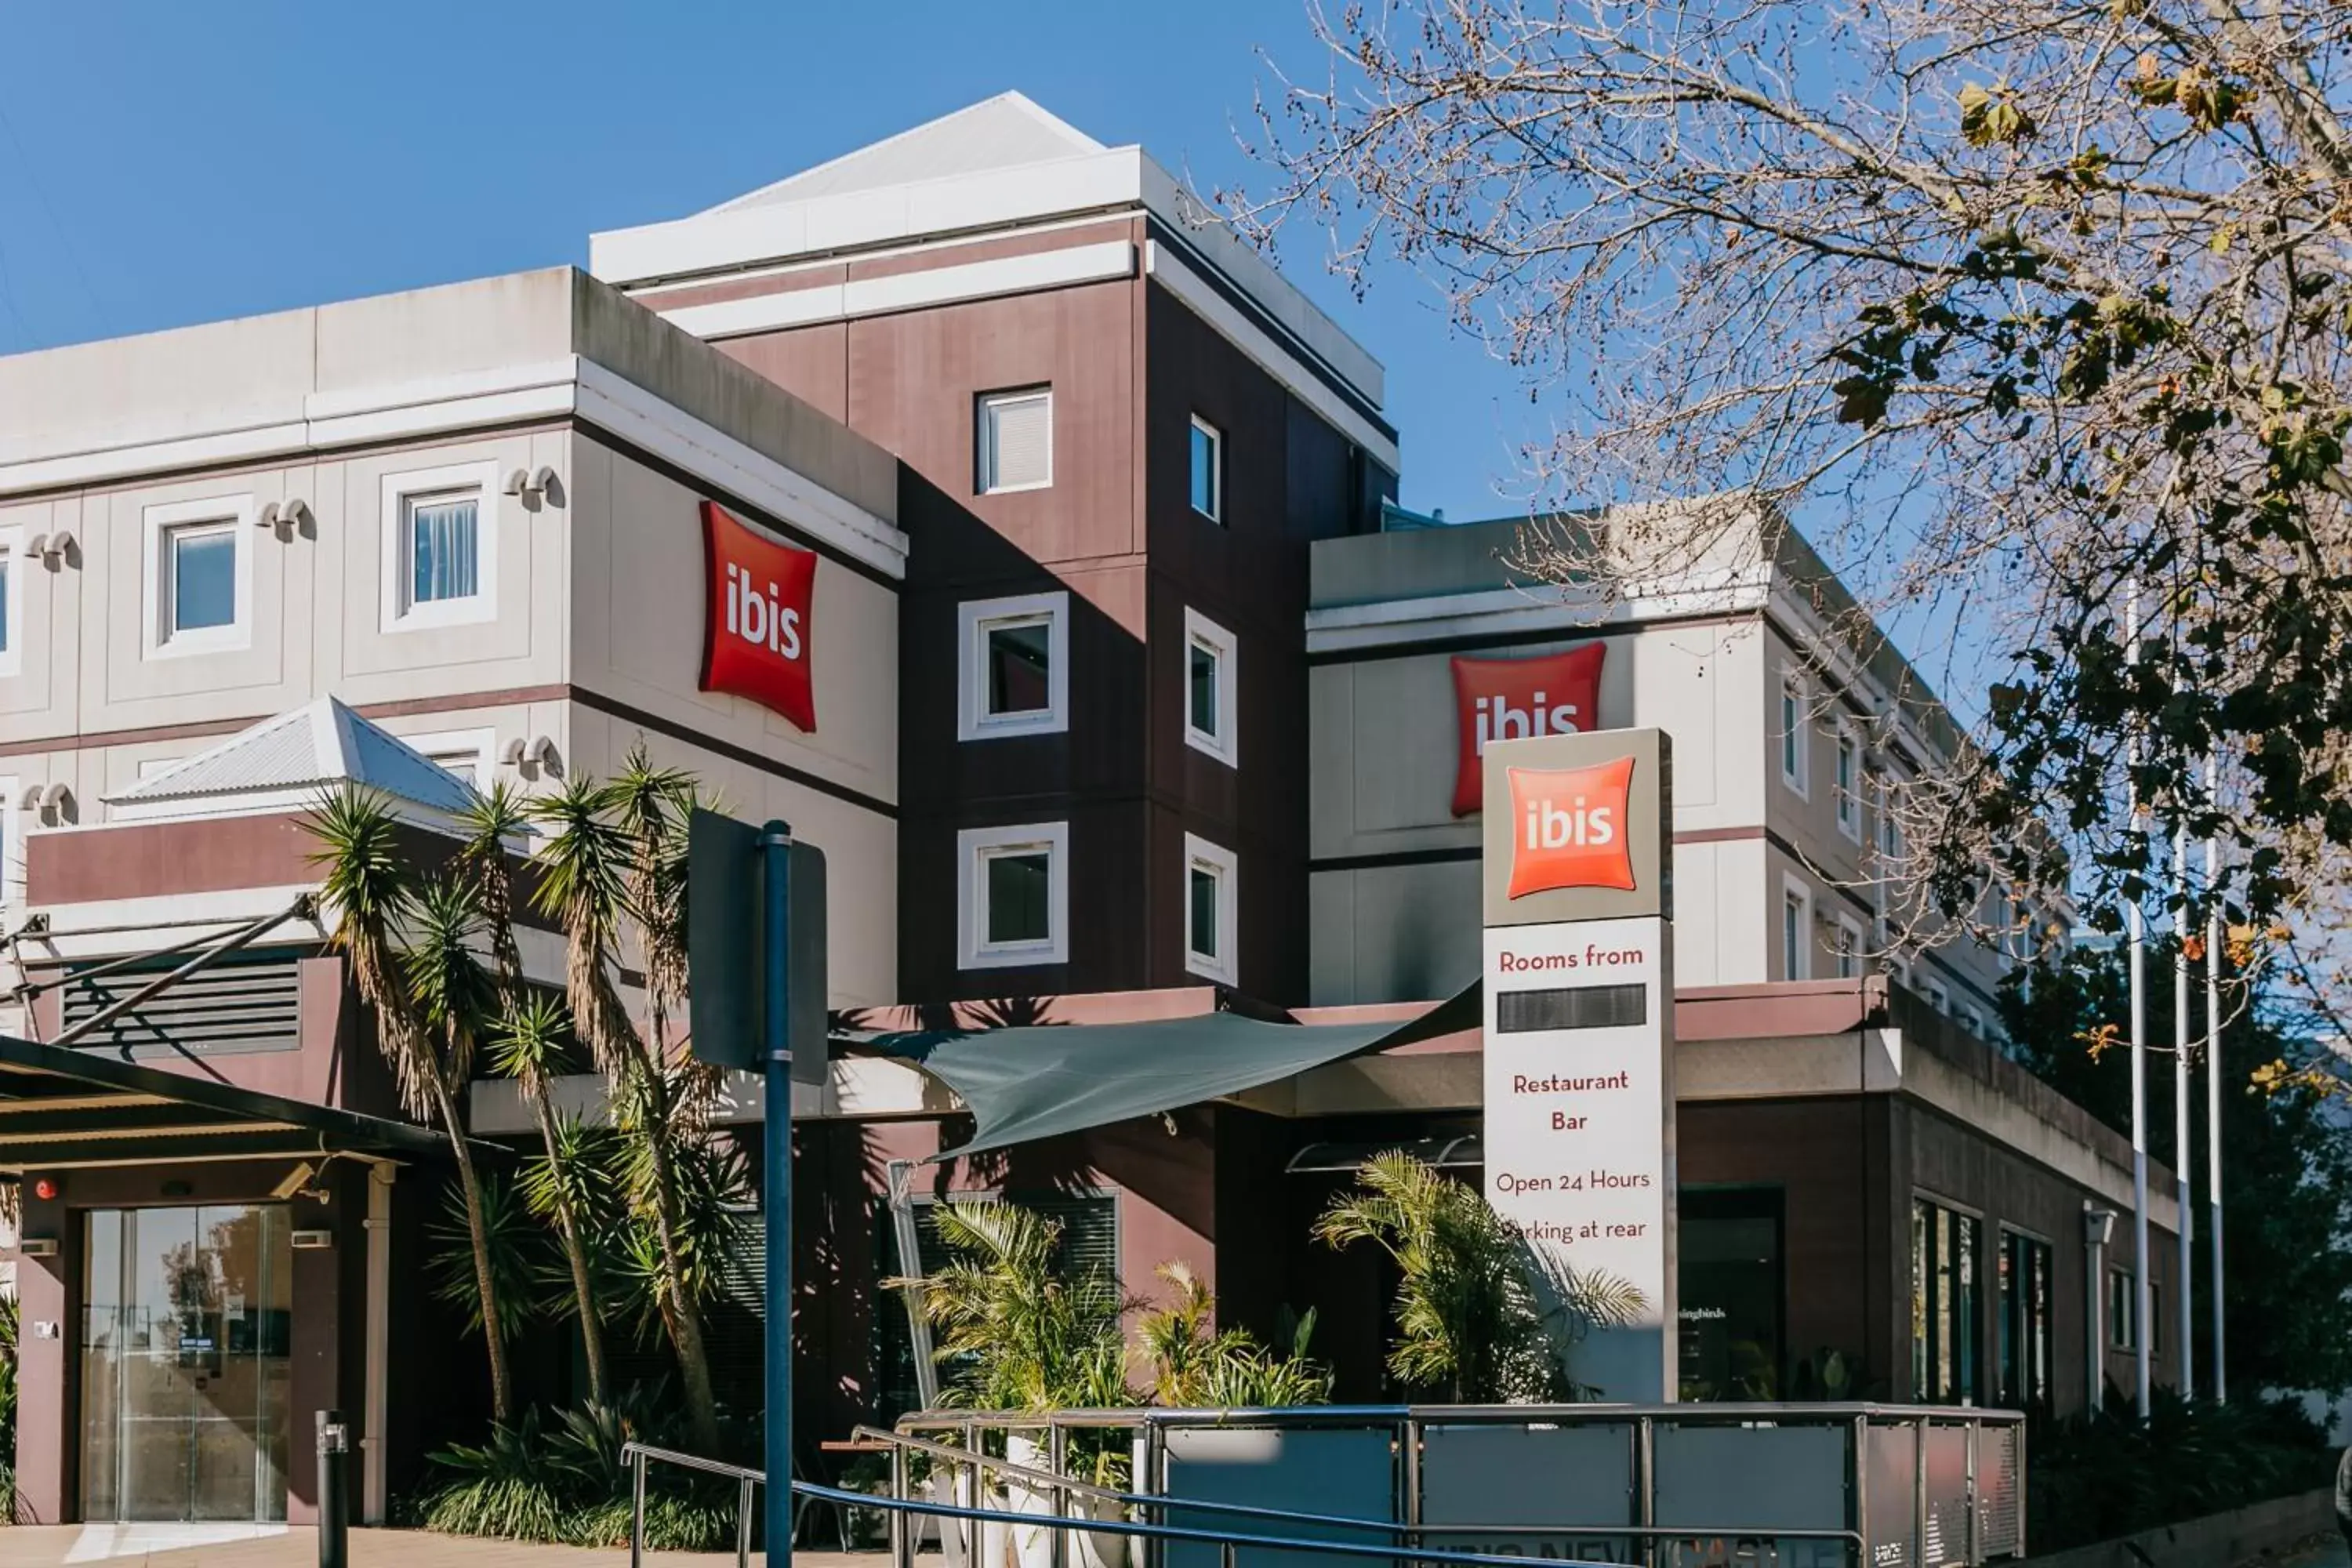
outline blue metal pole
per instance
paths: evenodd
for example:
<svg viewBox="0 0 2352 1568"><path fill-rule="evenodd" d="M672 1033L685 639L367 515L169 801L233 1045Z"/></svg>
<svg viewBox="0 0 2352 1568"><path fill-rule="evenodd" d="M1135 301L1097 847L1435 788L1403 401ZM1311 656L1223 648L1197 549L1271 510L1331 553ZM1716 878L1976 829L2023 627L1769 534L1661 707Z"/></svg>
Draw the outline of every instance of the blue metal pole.
<svg viewBox="0 0 2352 1568"><path fill-rule="evenodd" d="M792 1222L791 1218L792 1054L789 1029L789 868L792 838L788 824L772 819L764 825L760 840L764 861L764 1091L762 1135L766 1289L764 1496L765 1560L771 1568L789 1568L792 1545Z"/></svg>

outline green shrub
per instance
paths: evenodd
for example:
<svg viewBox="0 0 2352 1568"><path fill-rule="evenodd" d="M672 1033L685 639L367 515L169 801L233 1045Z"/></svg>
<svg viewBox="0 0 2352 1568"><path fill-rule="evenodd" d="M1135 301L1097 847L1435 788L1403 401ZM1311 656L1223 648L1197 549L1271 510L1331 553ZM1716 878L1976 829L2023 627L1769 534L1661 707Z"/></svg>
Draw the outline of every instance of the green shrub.
<svg viewBox="0 0 2352 1568"><path fill-rule="evenodd" d="M2029 1544L2038 1555L2325 1487L2332 1477L2335 1457L2322 1430L2292 1401L2248 1401L2223 1405L2185 1402L2168 1391L2158 1390L2149 1420L2141 1424L2111 1389L2108 1410L2095 1418L2036 1423L2027 1438Z"/></svg>
<svg viewBox="0 0 2352 1568"><path fill-rule="evenodd" d="M510 1425L494 1426L489 1439L479 1447L451 1445L430 1457L442 1477L415 1500L412 1515L425 1528L457 1534L604 1548L626 1544L631 1520L631 1473L621 1458L625 1444L636 1439L660 1447L684 1447L677 1405L663 1383L633 1388L607 1407L591 1405L556 1414L551 1425L533 1409ZM709 1551L733 1544L740 1492L732 1480L655 1468L650 1473L646 1509L646 1543L655 1549Z"/></svg>
<svg viewBox="0 0 2352 1568"><path fill-rule="evenodd" d="M20 1303L15 1296L0 1296L0 1526L16 1521L14 1476L17 1398L17 1367Z"/></svg>

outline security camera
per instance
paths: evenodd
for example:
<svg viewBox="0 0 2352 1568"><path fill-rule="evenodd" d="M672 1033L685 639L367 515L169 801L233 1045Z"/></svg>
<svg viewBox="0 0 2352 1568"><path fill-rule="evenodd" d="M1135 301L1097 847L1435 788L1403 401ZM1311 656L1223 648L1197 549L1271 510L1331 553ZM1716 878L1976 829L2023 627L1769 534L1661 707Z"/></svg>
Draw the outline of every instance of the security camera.
<svg viewBox="0 0 2352 1568"><path fill-rule="evenodd" d="M296 1165L272 1190L272 1197L280 1201L286 1201L305 1194L312 1179L317 1173L316 1167L308 1161Z"/></svg>

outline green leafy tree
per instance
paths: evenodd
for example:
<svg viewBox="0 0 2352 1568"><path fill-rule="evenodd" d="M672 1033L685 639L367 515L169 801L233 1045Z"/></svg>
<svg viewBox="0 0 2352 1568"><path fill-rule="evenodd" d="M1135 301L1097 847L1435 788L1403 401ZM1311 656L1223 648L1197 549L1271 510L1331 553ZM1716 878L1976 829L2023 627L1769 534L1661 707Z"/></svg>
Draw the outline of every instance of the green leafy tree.
<svg viewBox="0 0 2352 1568"><path fill-rule="evenodd" d="M469 901L447 880L425 879L388 799L362 786L345 786L319 802L309 815L308 828L320 846L311 858L322 869L322 894L332 918L331 945L344 956L358 992L371 1011L378 1048L389 1065L404 1106L411 1114L444 1129L457 1170L489 1367L494 1416L501 1423L512 1418L513 1393L488 1226L484 1188L458 1102L470 1077L474 1050L494 993L468 944L478 924Z"/></svg>
<svg viewBox="0 0 2352 1568"><path fill-rule="evenodd" d="M2352 1125L2338 1100L2298 1081L2267 1094L2248 1082L2265 1063L2302 1058L2307 1045L2288 1033L2278 1011L2262 1001L2230 1016L2224 989L2222 1117L2226 1352L2232 1388L2316 1389L2338 1395L2352 1386ZM2021 1062L2117 1132L2129 1136L2128 980L2120 952L2079 950L2064 965L2040 965L2005 984L2000 1005L2004 1026ZM2151 1052L2147 1101L2154 1155L2179 1169L2171 1066L2173 949L2161 938L2151 943L2145 965ZM2200 1209L2205 1202L2206 1098L2202 1053L2192 1060L2190 1163ZM2200 1237L2192 1250L2199 1313L2210 1324L2210 1246ZM2191 963L2191 1039L2205 1037L2200 964ZM2200 1354L2210 1342L2210 1325L2197 1330Z"/></svg>
<svg viewBox="0 0 2352 1568"><path fill-rule="evenodd" d="M1357 1188L1337 1194L1315 1225L1315 1237L1335 1249L1370 1241L1386 1251L1400 1274L1389 1370L1401 1384L1462 1404L1551 1402L1575 1398L1580 1391L1569 1374L1565 1349L1591 1328L1631 1321L1645 1305L1640 1291L1622 1281L1575 1273L1556 1258L1530 1247L1476 1192L1415 1157L1396 1150L1377 1155L1359 1169Z"/></svg>
<svg viewBox="0 0 2352 1568"><path fill-rule="evenodd" d="M1829 10L1805 0L1700 5L1526 6L1512 0L1405 0L1312 10L1322 57L1269 89L1256 137L1265 187L1222 202L1258 240L1306 225L1349 284L1373 287L1387 268L1438 288L1453 321L1522 371L1554 434L1526 454L1532 510L1559 520L1527 531L1521 565L1585 594L1645 594L1688 573L1717 583L1780 547L1769 518L1793 516L1857 599L1815 598L1825 658L1876 658L1890 623L1927 624L1992 700L1949 768L1925 770L1904 804L1929 920L1976 913L1988 876L2042 893L2074 887L2095 910L2146 883L2152 847L2125 796L2231 841L2231 899L2299 910L2334 930L2352 859L2352 487L2343 458L2352 418L2352 9L2337 0L1895 0ZM2127 661L2122 606L2133 584L2145 605L2140 658ZM1897 679L1892 706L1937 725ZM2218 798L2203 779L2212 753L2230 763Z"/></svg>

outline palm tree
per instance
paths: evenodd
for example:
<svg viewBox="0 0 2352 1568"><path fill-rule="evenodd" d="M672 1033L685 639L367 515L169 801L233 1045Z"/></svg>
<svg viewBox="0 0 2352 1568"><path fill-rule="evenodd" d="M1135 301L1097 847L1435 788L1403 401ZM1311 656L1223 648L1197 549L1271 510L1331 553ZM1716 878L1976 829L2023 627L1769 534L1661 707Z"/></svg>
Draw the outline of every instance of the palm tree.
<svg viewBox="0 0 2352 1568"><path fill-rule="evenodd" d="M652 1227L655 1301L679 1363L688 1415L698 1444L715 1452L719 1431L677 1152L702 1137L717 1078L710 1070L677 1056L668 1028L684 992L682 857L677 850L682 801L691 799L684 775L652 769L634 752L623 778L604 786L582 778L534 804L532 814L548 830L536 902L566 933L566 994L575 1026L609 1084L616 1126L629 1146L630 1205ZM646 973L647 1027L641 1033L620 995L615 978L622 944L635 936Z"/></svg>
<svg viewBox="0 0 2352 1568"><path fill-rule="evenodd" d="M373 790L349 784L322 799L310 812L307 826L320 846L310 858L323 868L322 894L335 912L331 946L344 955L361 996L373 1013L378 1047L391 1068L403 1105L412 1116L444 1128L457 1168L467 1215L489 1365L494 1418L502 1424L512 1417L512 1395L479 1178L457 1100L467 1078L488 985L465 942L474 926L470 904L445 882L423 883L388 799ZM414 926L419 951L413 956L400 945L403 926Z"/></svg>
<svg viewBox="0 0 2352 1568"><path fill-rule="evenodd" d="M951 1255L951 1262L919 1279L886 1280L887 1289L916 1288L925 1314L939 1331L935 1358L957 1370L943 1402L988 1409L1108 1408L1129 1403L1125 1344L1119 1320L1126 1303L1114 1281L1099 1269L1066 1270L1062 1262L1060 1224L1027 1209L994 1201L954 1200L933 1209L937 1237Z"/></svg>
<svg viewBox="0 0 2352 1568"><path fill-rule="evenodd" d="M1630 1321L1644 1305L1640 1292L1621 1280L1578 1274L1555 1256L1536 1252L1475 1191L1400 1150L1376 1155L1359 1169L1357 1190L1338 1194L1314 1226L1317 1237L1337 1249L1368 1239L1385 1249L1401 1274L1395 1305L1397 1337L1388 1359L1391 1373L1409 1388L1439 1390L1452 1402L1475 1404L1545 1402L1572 1399L1578 1392L1564 1365L1562 1347L1591 1326Z"/></svg>
<svg viewBox="0 0 2352 1568"><path fill-rule="evenodd" d="M1171 1288L1170 1300L1139 1315L1137 1331L1152 1370L1152 1396L1160 1405L1181 1408L1287 1408L1328 1403L1334 1377L1332 1371L1307 1355L1316 1317L1311 1310L1289 1327L1289 1350L1284 1353L1263 1345L1244 1328L1214 1326L1214 1295L1183 1261L1163 1262L1155 1272Z"/></svg>

